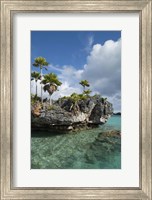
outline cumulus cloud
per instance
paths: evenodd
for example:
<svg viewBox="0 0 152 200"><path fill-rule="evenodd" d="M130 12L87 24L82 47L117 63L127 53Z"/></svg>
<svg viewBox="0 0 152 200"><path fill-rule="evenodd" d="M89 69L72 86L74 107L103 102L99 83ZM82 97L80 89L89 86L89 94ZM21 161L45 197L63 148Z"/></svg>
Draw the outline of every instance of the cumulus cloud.
<svg viewBox="0 0 152 200"><path fill-rule="evenodd" d="M92 50L90 54L87 59L87 63L84 67L84 72L83 70L82 78L87 79L89 80L92 86L92 88L100 92L101 94L106 95L112 95L119 91L120 91L121 83L121 40L119 40L115 42L111 40L107 41L106 41L104 45L97 44L93 46Z"/></svg>
<svg viewBox="0 0 152 200"><path fill-rule="evenodd" d="M91 88L93 91L97 91L103 96L107 96L109 100L112 100L113 105L114 103L115 110L120 110L120 101L121 81L121 40L119 39L118 41L114 41L110 40L106 41L103 45L99 44L94 45L90 54L87 58L87 62L84 67L83 73L80 75L82 75L82 79L86 79L90 82Z"/></svg>
<svg viewBox="0 0 152 200"><path fill-rule="evenodd" d="M64 82L63 82L61 86L60 85L59 90L54 93L53 92L52 99L57 99L64 96L69 96L73 93L75 92L76 93L80 93L83 91L78 87L72 86L71 84L71 87L67 81L66 81Z"/></svg>
<svg viewBox="0 0 152 200"><path fill-rule="evenodd" d="M62 71L58 76L60 80L61 79L62 81L66 81L70 84L68 85L73 85L77 84L78 80L80 80L82 78L82 74L84 70L82 69L77 69L72 66L63 66Z"/></svg>

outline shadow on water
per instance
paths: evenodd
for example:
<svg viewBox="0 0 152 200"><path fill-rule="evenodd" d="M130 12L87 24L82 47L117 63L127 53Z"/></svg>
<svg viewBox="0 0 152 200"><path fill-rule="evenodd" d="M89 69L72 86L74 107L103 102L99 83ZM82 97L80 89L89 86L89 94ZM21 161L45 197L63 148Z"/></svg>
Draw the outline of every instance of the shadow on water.
<svg viewBox="0 0 152 200"><path fill-rule="evenodd" d="M53 137L59 135L64 135L69 133L62 132L58 132L43 130L44 131L40 130L35 130L37 131L31 131L31 137L34 138L35 137L36 138L40 138Z"/></svg>
<svg viewBox="0 0 152 200"><path fill-rule="evenodd" d="M31 138L48 138L52 137L61 136L61 137L73 135L77 134L81 134L81 132L86 132L85 128L84 130L76 131L67 131L69 132L63 131L64 132L60 131L46 130L37 130L31 131ZM95 130L99 130L99 128L93 128L95 129L90 129L94 131Z"/></svg>

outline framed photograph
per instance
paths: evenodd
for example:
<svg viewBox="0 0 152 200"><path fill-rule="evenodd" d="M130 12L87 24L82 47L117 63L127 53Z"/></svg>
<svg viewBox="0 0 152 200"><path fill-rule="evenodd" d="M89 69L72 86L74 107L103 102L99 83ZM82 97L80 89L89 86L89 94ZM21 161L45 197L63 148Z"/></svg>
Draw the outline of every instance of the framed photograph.
<svg viewBox="0 0 152 200"><path fill-rule="evenodd" d="M1 108L1 199L148 199L152 199L151 192L151 116L152 112L151 103L151 67L152 54L151 29L152 21L150 0L106 1L32 1L28 0L6 1L1 0Z"/></svg>

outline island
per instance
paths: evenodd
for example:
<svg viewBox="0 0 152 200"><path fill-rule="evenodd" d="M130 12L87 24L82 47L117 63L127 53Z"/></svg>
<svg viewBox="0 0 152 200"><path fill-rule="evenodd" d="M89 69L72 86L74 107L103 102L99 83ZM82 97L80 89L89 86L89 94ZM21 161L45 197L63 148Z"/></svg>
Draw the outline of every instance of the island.
<svg viewBox="0 0 152 200"><path fill-rule="evenodd" d="M75 131L84 129L88 129L96 127L107 122L108 118L113 114L113 107L111 103L107 101L107 98L104 98L100 95L96 94L92 96L90 94L92 91L86 88L90 87L88 80L82 80L78 83L82 86L82 93L80 94L75 93L75 92L68 96L64 96L55 101L51 97L53 93L57 91L62 84L57 75L53 73L50 73L43 75L42 71L43 67L45 69L49 64L44 57L37 57L32 65L40 69L40 73L36 71L31 73L31 80L34 80L36 84L36 89L35 94L31 94L31 130L35 130L40 131L44 130L47 131L61 131L59 132ZM38 91L37 86L38 80L41 85L41 97L37 95ZM49 99L43 99L43 91L48 93Z"/></svg>
<svg viewBox="0 0 152 200"><path fill-rule="evenodd" d="M46 100L43 104L38 100L34 101L34 96L32 100L31 113L31 129L34 130L39 130L51 131L55 130L60 132L75 131L94 128L106 123L108 119L113 113L113 108L112 103L108 102L106 98L102 98L100 95L88 96L90 95L79 94L73 93L71 96L67 97L59 98L59 99L55 101L50 105L49 101Z"/></svg>

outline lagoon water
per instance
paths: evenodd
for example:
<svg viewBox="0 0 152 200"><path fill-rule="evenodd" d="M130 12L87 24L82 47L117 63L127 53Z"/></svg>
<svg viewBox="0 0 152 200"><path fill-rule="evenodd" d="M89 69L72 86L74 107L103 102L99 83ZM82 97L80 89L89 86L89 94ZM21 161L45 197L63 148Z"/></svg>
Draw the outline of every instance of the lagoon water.
<svg viewBox="0 0 152 200"><path fill-rule="evenodd" d="M44 132L32 132L31 145L31 168L34 169L121 169L121 141L120 137L116 138L111 142L118 143L113 150L109 150L112 144L106 143L102 143L102 144L97 141L98 136L103 132L114 130L121 130L121 116L115 115L110 118L107 123L103 125L98 128L71 133L63 134Z"/></svg>

